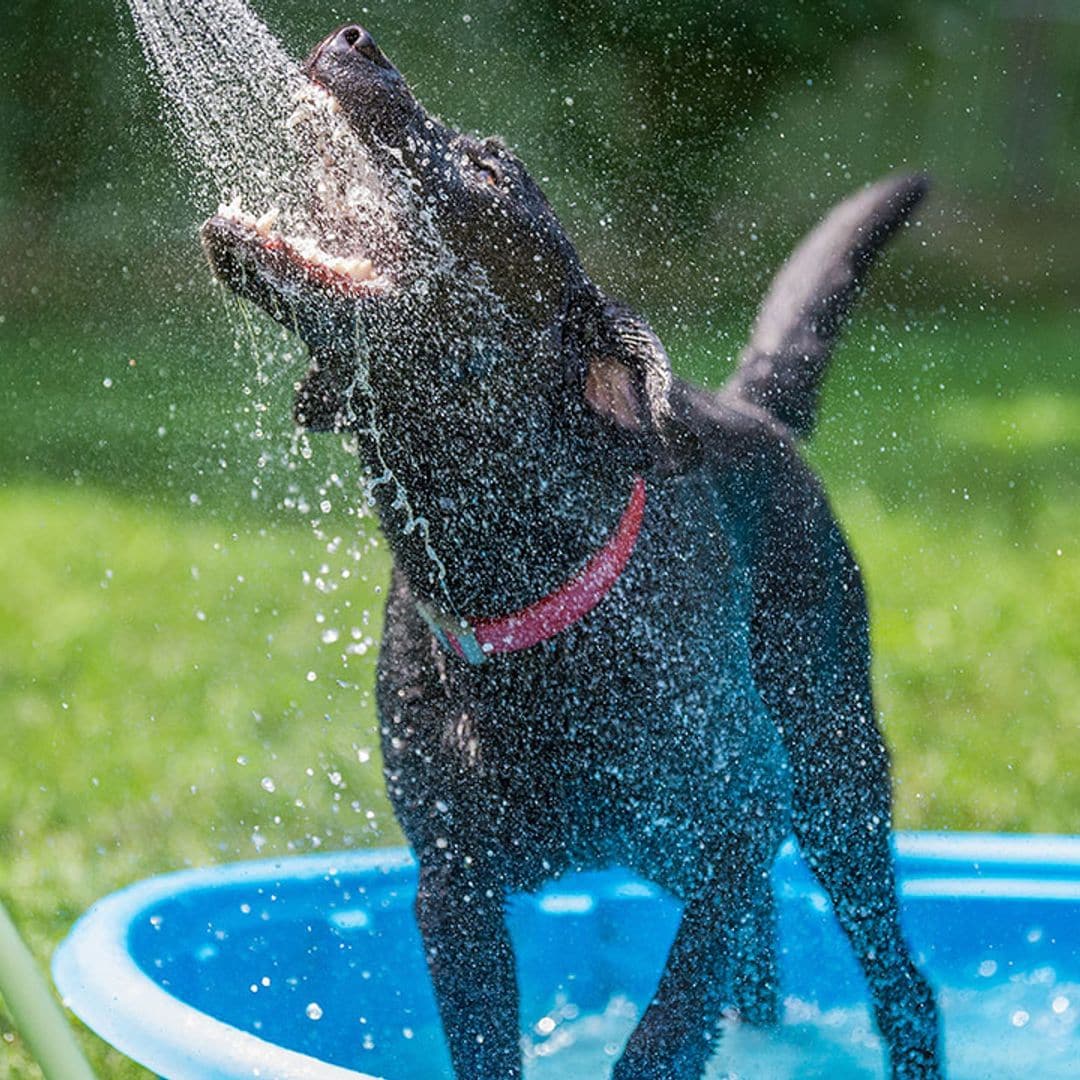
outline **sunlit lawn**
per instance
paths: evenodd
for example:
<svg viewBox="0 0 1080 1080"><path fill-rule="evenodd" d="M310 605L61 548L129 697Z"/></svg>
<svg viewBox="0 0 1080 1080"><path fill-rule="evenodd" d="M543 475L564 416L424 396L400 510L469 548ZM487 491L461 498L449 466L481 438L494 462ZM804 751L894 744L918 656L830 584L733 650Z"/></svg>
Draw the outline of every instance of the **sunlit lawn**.
<svg viewBox="0 0 1080 1080"><path fill-rule="evenodd" d="M387 560L349 510L357 470L332 439L315 446L311 459L292 446L285 419L293 368L269 367L262 386L244 352L232 357L228 322L219 317L173 328L3 324L0 331L8 377L0 402L0 703L0 891L43 964L76 915L104 892L156 871L241 857L400 840L381 792L371 698L372 664ZM894 753L900 827L1080 831L1080 618L1080 561L1080 397L1076 317L1032 315L1010 321L974 314L923 319L907 329L899 316L863 320L838 359L811 454L823 471L868 578L874 617L878 701ZM729 340L683 343L668 335L682 370L717 380ZM38 1076L0 1010L0 1073L17 1077ZM103 1077L145 1075L87 1036Z"/></svg>

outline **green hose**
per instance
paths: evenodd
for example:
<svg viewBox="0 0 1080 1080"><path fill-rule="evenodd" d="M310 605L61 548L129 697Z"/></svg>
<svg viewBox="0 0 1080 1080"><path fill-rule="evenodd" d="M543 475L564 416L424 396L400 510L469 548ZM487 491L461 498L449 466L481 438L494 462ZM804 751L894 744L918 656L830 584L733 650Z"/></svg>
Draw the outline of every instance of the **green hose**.
<svg viewBox="0 0 1080 1080"><path fill-rule="evenodd" d="M41 1068L46 1080L95 1080L92 1073L61 1010L6 910L0 901L0 993L23 1039Z"/></svg>

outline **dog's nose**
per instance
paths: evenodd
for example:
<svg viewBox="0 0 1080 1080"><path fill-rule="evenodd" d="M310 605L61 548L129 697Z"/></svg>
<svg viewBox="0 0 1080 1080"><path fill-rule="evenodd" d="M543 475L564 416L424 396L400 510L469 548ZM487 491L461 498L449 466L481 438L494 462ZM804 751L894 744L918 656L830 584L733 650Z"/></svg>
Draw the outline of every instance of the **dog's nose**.
<svg viewBox="0 0 1080 1080"><path fill-rule="evenodd" d="M337 31L327 46L327 50L342 57L351 53L357 54L381 67L389 67L389 62L367 30L359 25L353 24L344 27Z"/></svg>

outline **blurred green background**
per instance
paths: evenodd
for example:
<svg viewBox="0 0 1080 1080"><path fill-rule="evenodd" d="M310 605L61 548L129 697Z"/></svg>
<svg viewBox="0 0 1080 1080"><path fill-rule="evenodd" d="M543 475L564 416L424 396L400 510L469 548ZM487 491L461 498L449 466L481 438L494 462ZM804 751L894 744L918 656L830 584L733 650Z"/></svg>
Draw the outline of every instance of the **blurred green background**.
<svg viewBox="0 0 1080 1080"><path fill-rule="evenodd" d="M506 135L543 183L599 282L642 308L662 334L681 373L718 385L738 352L765 284L794 241L843 193L895 168L927 168L937 185L920 223L894 245L838 354L810 455L822 471L867 574L873 612L878 698L894 757L899 826L1080 831L1080 622L1080 503L1080 8L1071 0L792 0L657 4L396 2L350 7L266 0L257 8L297 56L340 21L364 20L431 109L458 126ZM299 439L289 425L289 397L303 358L257 315L249 325L207 274L195 233L216 200L182 167L124 10L108 2L20 2L6 6L0 58L0 574L0 891L42 962L76 916L98 895L154 871L241 857L400 840L381 792L370 689L387 561L375 530L355 514L356 465L336 439ZM0 1003L0 1074L38 1076ZM102 1076L145 1075L86 1035Z"/></svg>

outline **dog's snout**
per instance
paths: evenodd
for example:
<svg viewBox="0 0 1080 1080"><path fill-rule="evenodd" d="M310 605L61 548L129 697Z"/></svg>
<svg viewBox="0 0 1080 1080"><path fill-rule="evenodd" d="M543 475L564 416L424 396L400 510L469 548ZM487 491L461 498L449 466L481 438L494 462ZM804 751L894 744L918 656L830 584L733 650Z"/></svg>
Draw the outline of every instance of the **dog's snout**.
<svg viewBox="0 0 1080 1080"><path fill-rule="evenodd" d="M342 27L332 38L328 47L331 52L343 57L354 52L380 67L390 67L389 62L366 29L356 24Z"/></svg>

